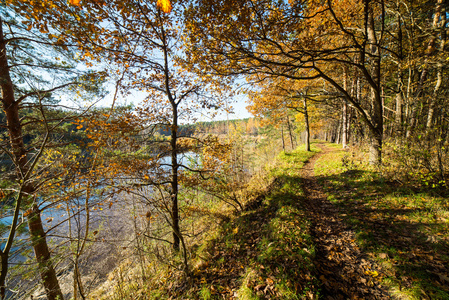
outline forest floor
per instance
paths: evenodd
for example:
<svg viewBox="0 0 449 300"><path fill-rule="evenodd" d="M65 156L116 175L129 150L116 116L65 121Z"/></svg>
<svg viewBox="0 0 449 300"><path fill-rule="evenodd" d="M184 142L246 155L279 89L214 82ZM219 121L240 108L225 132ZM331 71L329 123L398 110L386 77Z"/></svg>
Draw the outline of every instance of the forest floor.
<svg viewBox="0 0 449 300"><path fill-rule="evenodd" d="M327 262L317 264L318 272L324 264L323 272L328 265L333 274L330 289L324 279L323 292L338 295L336 290L345 291L338 285L349 286L354 285L347 295L359 295L363 293L372 295L363 299L381 299L386 295L383 289L372 290L380 284L388 289L389 295L392 299L449 299L449 204L447 200L447 189L432 189L428 187L410 184L405 181L391 180L384 170L370 167L364 163L362 153L343 151L338 145L328 145L330 149L313 160L314 178L308 182L305 175L305 190L311 190L309 195L314 195L314 189L318 191L318 199L312 209L316 215L317 224L336 220L335 225L329 227L341 236L351 236L342 245L338 245L338 240L333 240L332 233L321 230L319 226L314 226L315 236L324 240L328 248L318 246L323 243L316 241L318 247L316 258L323 261L325 255L333 257ZM345 258L343 263L338 262L345 257L348 252L350 257ZM304 169L305 174L310 174L310 170ZM366 276L354 275L363 272Z"/></svg>
<svg viewBox="0 0 449 300"><path fill-rule="evenodd" d="M322 284L320 296L324 299L391 299L390 295L376 278L382 272L380 267L365 254L357 244L354 230L340 218L338 208L327 199L327 195L315 176L314 169L316 161L324 155L331 155L332 149L323 145L319 145L324 151L312 157L305 165L301 173L306 206L311 220L311 229L315 250L314 264L318 277Z"/></svg>
<svg viewBox="0 0 449 300"><path fill-rule="evenodd" d="M191 273L187 276L174 276L172 271L157 274L157 278L148 278L135 288L121 286L122 299L238 299L245 300L270 299L449 299L449 204L446 197L434 191L425 190L386 180L380 171L369 167L347 150L342 150L341 146L327 143L314 143L311 152L299 150L280 154L265 180L264 187L245 206L244 211L215 219L216 229L202 236L190 259Z"/></svg>

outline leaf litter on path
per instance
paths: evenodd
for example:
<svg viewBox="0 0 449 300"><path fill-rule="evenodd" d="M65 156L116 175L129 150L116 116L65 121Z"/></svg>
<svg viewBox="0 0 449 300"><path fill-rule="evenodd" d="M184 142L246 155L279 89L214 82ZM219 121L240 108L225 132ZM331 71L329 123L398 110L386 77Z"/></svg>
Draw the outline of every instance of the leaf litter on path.
<svg viewBox="0 0 449 300"><path fill-rule="evenodd" d="M321 281L321 298L326 299L392 299L387 290L379 283L383 276L382 269L358 248L355 242L356 238L353 230L338 217L338 208L328 201L326 195L318 184L313 172L313 165L321 154L314 157L304 166L302 174L303 180L303 187L306 197L305 201L310 213L310 219L312 223L311 229L316 250L314 262L318 276Z"/></svg>

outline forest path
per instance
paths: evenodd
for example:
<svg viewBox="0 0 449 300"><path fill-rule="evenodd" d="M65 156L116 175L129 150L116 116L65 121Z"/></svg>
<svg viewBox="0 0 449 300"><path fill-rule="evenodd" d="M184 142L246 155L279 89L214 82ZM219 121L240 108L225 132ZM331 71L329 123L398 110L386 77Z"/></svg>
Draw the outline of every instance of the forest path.
<svg viewBox="0 0 449 300"><path fill-rule="evenodd" d="M327 199L327 197L314 174L315 163L320 157L333 151L324 145L317 145L324 150L310 159L304 166L302 172L302 185L306 197L305 202L310 214L310 219L312 223L311 230L316 250L314 264L318 273L318 277L322 283L320 297L322 299L336 300L343 299L392 299L384 287L380 285L376 278L380 268L364 254L355 243L355 232L338 217L338 208Z"/></svg>

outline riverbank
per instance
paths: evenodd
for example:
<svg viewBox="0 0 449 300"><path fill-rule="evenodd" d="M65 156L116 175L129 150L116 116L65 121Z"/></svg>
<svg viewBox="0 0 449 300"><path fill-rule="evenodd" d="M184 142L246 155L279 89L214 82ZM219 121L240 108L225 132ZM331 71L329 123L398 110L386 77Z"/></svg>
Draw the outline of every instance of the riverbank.
<svg viewBox="0 0 449 300"><path fill-rule="evenodd" d="M196 207L206 218L196 226L204 229L189 246L190 273L186 274L176 267L180 261L175 258L170 266L154 257L148 261L146 277L142 277L139 266L129 260L111 273L107 282L91 295L90 299L298 299L316 299L331 296L335 299L448 299L449 295L447 287L448 243L448 203L430 191L416 195L404 185L400 188L386 184L382 173L364 163L365 153L349 153L338 145L327 144L321 145L313 144L312 153L298 150L279 155L274 165L263 177L255 178L251 185L253 197L247 198L242 211L234 213L219 204ZM349 155L352 159L348 165ZM321 152L319 148L328 150Z"/></svg>
<svg viewBox="0 0 449 300"><path fill-rule="evenodd" d="M106 281L109 275L114 269L125 261L128 257L132 257L136 237L134 216L136 213L143 214L145 210L145 206L130 195L124 192L114 196L110 201L111 205L106 205L91 212L90 220L89 224L90 228L88 237L86 247L79 257L78 261L81 277L78 279L74 279L74 260L76 251L83 239L78 243L76 234L84 234L85 226L79 228L79 232L73 232L72 241L68 235L67 230L67 226L62 226L53 232L49 237L50 243L54 245L58 244L54 251L56 257L59 261L57 268L61 289L64 295L65 299L71 299L74 294L74 280L81 282L83 293L83 297L91 293ZM47 299L44 291L40 286L36 286L34 291L29 293L35 299Z"/></svg>
<svg viewBox="0 0 449 300"><path fill-rule="evenodd" d="M253 299L250 297L284 297L302 292L306 295L315 295L318 290L318 280L313 272L313 262L314 249L310 235L310 225L300 201L303 194L300 185L299 173L305 161L319 150L315 147L313 152L295 151L290 154L283 154L274 162L275 167L262 175L254 177L248 185L249 195L244 204L244 209L237 214L220 202L206 205L198 203L192 218L197 220L195 224L197 236L189 241L189 259L190 271L188 275L176 268L176 257L170 267L153 256L148 263L146 277L142 278L138 265L134 265L129 261L115 270L104 285L91 295L89 299L181 299L187 297L206 299L213 299L219 296L228 299ZM189 224L189 220L182 223ZM200 214L202 218L198 221Z"/></svg>

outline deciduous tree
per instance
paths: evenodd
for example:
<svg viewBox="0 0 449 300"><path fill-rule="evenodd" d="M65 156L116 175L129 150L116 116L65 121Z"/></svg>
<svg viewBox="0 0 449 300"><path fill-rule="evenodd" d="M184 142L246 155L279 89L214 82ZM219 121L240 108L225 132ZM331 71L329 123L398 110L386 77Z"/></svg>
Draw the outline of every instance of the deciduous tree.
<svg viewBox="0 0 449 300"><path fill-rule="evenodd" d="M281 77L297 80L309 80L324 79L356 109L367 126L371 136L370 162L380 163L383 132L383 125L381 89L381 67L385 3L366 0L361 2L357 1L335 1L329 0L324 2L304 1L275 2L271 1L218 1L212 0L199 2L191 6L188 12L191 56L197 61L203 63L203 69L213 73L224 75L249 75L260 74L264 76ZM346 67L355 67L371 90L370 100L365 103L357 100L344 85L340 75L334 70Z"/></svg>

